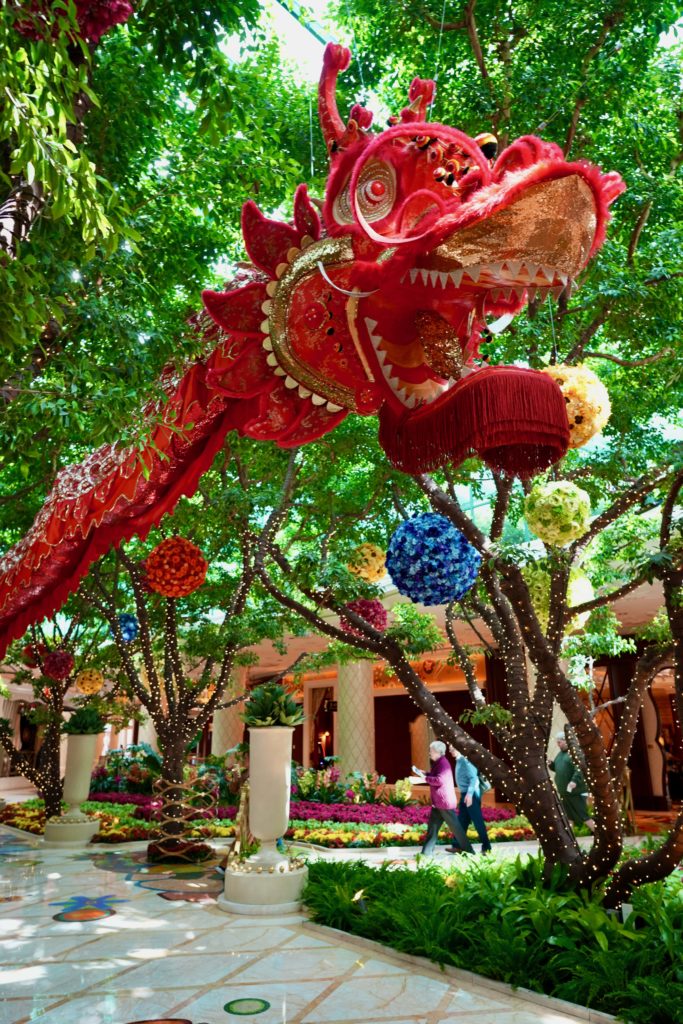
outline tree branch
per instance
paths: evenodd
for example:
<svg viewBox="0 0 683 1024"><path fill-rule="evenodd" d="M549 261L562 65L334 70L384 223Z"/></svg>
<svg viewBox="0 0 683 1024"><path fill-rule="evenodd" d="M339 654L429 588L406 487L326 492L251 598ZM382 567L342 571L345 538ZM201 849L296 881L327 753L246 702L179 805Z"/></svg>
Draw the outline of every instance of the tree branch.
<svg viewBox="0 0 683 1024"><path fill-rule="evenodd" d="M648 200L644 205L633 229L629 243L626 262L627 266L632 266L635 253L642 231L646 224L653 205L652 200Z"/></svg>
<svg viewBox="0 0 683 1024"><path fill-rule="evenodd" d="M583 357L589 357L608 360L625 367L633 367L651 364L669 356L675 355L674 349L666 348L653 355L637 360L626 360L608 353L587 350L583 352Z"/></svg>

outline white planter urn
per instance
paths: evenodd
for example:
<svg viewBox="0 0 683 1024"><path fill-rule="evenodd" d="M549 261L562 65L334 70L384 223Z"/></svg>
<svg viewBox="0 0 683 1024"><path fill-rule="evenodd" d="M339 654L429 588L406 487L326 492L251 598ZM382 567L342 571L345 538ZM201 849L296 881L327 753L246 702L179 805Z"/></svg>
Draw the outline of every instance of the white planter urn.
<svg viewBox="0 0 683 1024"><path fill-rule="evenodd" d="M289 818L293 727L270 726L266 727L250 727L249 766L249 829L260 844L259 851L242 863L236 862L226 868L224 894L217 902L227 912L254 915L295 912L301 909L301 893L307 878L307 868L278 851L276 842L287 830Z"/></svg>
<svg viewBox="0 0 683 1024"><path fill-rule="evenodd" d="M66 812L58 818L50 819L45 825L45 846L80 846L89 842L92 837L99 829L99 821L88 816L80 810L80 805L88 798L92 771L99 734L68 734L67 753L63 793L63 798L69 806Z"/></svg>

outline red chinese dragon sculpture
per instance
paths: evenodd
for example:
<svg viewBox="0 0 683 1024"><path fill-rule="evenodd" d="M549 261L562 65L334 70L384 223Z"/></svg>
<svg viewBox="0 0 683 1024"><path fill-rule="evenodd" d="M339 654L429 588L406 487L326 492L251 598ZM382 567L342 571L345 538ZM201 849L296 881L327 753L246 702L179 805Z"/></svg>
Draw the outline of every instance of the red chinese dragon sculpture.
<svg viewBox="0 0 683 1024"><path fill-rule="evenodd" d="M492 137L476 140L448 126L426 121L435 83L415 78L410 89L410 103L383 133L369 132L373 114L356 104L344 124L335 102L336 76L349 65L350 51L331 43L325 51L318 112L332 163L321 218L302 184L295 194L293 224L266 219L251 201L244 206L241 224L251 264L230 292L204 292L205 311L195 319L210 352L179 376L168 370L163 383L169 400L145 450L105 445L79 465L63 469L29 533L0 562L0 653L31 624L56 611L99 555L135 534L144 537L181 496L192 494L230 430L288 448L307 443L330 431L351 412L378 416L380 441L393 465L413 474L474 453L495 469L527 476L552 464L566 452L569 436L564 400L557 384L545 374L521 367L487 367L478 354L487 318L515 314L537 293L559 293L569 285L603 242L610 204L624 188L621 179L582 162L567 162L557 146L526 135L492 159Z"/></svg>

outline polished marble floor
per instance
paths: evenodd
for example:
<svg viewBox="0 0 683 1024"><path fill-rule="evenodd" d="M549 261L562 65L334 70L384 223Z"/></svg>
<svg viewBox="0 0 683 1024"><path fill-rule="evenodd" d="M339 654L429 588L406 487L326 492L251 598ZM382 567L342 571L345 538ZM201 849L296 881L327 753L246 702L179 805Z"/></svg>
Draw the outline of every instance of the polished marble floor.
<svg viewBox="0 0 683 1024"><path fill-rule="evenodd" d="M78 854L50 850L0 827L0 1024L22 1024L33 1020L51 1024L128 1024L132 1022L173 1021L182 1024L229 1024L230 1020L269 1024L484 1024L574 1024L576 1018L476 984L457 983L433 970L420 968L307 929L303 914L259 919L227 915L217 908L214 897L220 886L216 872L188 868L169 876L144 864L144 844L117 854L109 847Z"/></svg>

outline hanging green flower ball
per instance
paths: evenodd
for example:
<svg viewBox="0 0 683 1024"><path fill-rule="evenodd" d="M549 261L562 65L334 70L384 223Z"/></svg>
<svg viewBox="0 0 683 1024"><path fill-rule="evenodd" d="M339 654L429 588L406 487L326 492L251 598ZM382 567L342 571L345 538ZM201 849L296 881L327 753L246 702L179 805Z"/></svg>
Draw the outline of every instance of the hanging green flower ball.
<svg viewBox="0 0 683 1024"><path fill-rule="evenodd" d="M530 565L525 568L522 573L528 588L532 604L542 629L546 634L549 623L550 591L550 574L543 568L537 565ZM570 574L567 591L567 601L570 609L593 599L595 595L591 581L581 569L573 569ZM591 612L585 612L573 617L565 627L565 633L575 632L583 628Z"/></svg>
<svg viewBox="0 0 683 1024"><path fill-rule="evenodd" d="M525 499L524 514L530 529L544 543L557 546L564 546L581 537L588 529L591 510L589 494L569 481L537 483Z"/></svg>

